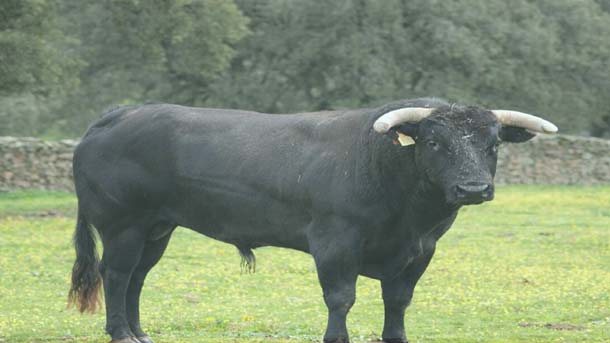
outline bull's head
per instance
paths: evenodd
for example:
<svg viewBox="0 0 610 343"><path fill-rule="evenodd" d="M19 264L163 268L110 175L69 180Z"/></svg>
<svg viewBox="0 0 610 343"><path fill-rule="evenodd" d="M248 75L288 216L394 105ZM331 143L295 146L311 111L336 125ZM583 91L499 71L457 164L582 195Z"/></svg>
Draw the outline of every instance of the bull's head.
<svg viewBox="0 0 610 343"><path fill-rule="evenodd" d="M447 203L453 205L461 205L476 204L493 199L494 193L493 179L496 171L498 145L502 142L524 142L532 138L538 133L554 133L558 131L555 125L541 118L520 112L499 110L490 111L475 107L448 106L439 108L404 108L385 113L374 124L375 131L382 133L397 133L403 145L415 144L415 161L420 174L444 193Z"/></svg>

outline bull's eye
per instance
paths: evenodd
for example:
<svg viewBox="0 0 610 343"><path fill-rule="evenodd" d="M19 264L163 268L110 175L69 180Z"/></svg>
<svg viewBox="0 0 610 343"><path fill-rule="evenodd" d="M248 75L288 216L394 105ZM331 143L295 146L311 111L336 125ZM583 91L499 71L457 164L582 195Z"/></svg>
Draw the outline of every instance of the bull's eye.
<svg viewBox="0 0 610 343"><path fill-rule="evenodd" d="M440 149L440 145L437 142L430 140L428 141L427 142L427 146L432 149L432 150L437 151Z"/></svg>

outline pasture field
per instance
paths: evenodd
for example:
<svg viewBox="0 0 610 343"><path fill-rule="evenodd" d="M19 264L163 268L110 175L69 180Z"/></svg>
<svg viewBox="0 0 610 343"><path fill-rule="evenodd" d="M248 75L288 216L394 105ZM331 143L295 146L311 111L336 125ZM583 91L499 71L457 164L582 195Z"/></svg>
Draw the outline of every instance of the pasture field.
<svg viewBox="0 0 610 343"><path fill-rule="evenodd" d="M455 225L439 242L436 255L416 289L413 303L407 312L406 325L411 342L443 343L474 342L610 342L610 187L499 186L494 202L463 209ZM320 342L327 315L310 255L284 249L264 248L256 250L258 264L256 274L242 274L236 248L186 230L178 228L163 259L151 273L144 288L142 306L143 325L156 342L200 343L253 342ZM74 255L71 239L74 225L75 199L72 194L49 192L18 192L0 194L0 342L106 342L103 313L80 315L73 309L66 309L66 298ZM358 283L356 304L351 312L348 324L354 343L378 339L382 327L383 309L378 282L361 276Z"/></svg>

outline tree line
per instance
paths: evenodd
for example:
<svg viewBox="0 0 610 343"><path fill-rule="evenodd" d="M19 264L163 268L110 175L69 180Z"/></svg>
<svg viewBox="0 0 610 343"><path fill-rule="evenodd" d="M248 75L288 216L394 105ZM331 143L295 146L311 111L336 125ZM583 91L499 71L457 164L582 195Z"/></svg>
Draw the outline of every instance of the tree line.
<svg viewBox="0 0 610 343"><path fill-rule="evenodd" d="M27 135L47 137L77 137L107 106L151 102L167 102L193 106L237 108L276 113L376 106L395 99L431 96L494 108L510 108L538 114L556 122L565 133L610 136L610 0L469 0L453 1L431 0L148 0L3 0L0 4L0 135Z"/></svg>

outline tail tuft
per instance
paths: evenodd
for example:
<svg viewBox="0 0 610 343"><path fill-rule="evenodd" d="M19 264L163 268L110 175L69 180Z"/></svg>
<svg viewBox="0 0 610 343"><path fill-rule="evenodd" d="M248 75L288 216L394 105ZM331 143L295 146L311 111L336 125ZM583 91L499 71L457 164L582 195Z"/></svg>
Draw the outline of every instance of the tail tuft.
<svg viewBox="0 0 610 343"><path fill-rule="evenodd" d="M86 312L93 313L101 306L100 291L102 280L99 270L99 258L96 247L96 242L93 229L86 221L84 217L79 212L78 216L76 229L74 235L74 243L76 254L76 259L72 271L72 284L68 296L68 307L75 306L81 313Z"/></svg>
<svg viewBox="0 0 610 343"><path fill-rule="evenodd" d="M248 274L253 273L255 273L256 269L256 258L253 252L250 248L244 247L237 247L240 255L241 257L241 261L240 266L243 274L244 272Z"/></svg>

